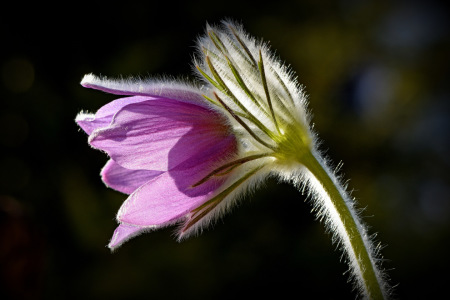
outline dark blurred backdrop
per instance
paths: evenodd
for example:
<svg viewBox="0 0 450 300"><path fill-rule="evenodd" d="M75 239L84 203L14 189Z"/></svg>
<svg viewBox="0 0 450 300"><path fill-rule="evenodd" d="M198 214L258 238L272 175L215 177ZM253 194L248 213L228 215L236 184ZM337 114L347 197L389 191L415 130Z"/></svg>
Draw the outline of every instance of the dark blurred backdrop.
<svg viewBox="0 0 450 300"><path fill-rule="evenodd" d="M270 180L209 230L182 243L175 242L172 228L143 235L127 243L112 255L106 246L116 225L115 214L126 196L105 188L98 174L108 157L88 147L86 135L77 128L74 119L79 110L94 111L115 97L83 88L78 84L85 73L92 73L114 77L167 75L192 77L191 61L196 38L203 33L206 22L217 23L225 17L240 21L252 35L265 39L282 59L290 64L308 93L315 127L323 142L322 148L335 163L344 162L342 172L364 212L365 220L384 246L385 264L398 299L436 299L441 293L448 294L450 211L450 154L449 15L443 3L432 1L278 1L254 4L233 0L223 2L201 1L181 3L151 0L144 3L114 2L105 5L64 3L56 5L11 3L13 7L0 12L1 53L0 62L0 298L57 299L144 299L160 297L166 299L219 299L276 294L280 300L292 294L299 298L334 299L353 299L355 295L347 281L346 266L322 225L314 219L310 205L302 195L290 186Z"/></svg>

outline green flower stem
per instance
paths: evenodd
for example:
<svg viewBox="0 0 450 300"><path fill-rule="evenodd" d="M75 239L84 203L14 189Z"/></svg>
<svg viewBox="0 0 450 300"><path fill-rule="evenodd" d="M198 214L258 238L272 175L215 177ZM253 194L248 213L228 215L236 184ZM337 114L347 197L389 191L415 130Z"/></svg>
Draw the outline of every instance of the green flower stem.
<svg viewBox="0 0 450 300"><path fill-rule="evenodd" d="M302 163L320 183L328 195L332 205L338 216L339 220L327 220L344 229L337 231L346 251L348 251L349 263L355 276L360 277L355 280L362 285L365 296L369 299L384 299L381 280L377 276L377 270L373 259L369 250L370 242L362 236L366 235L365 230L360 230L362 227L354 210L351 205L343 194L343 190L339 188L337 181L332 178L324 164L311 152L307 151L304 155Z"/></svg>

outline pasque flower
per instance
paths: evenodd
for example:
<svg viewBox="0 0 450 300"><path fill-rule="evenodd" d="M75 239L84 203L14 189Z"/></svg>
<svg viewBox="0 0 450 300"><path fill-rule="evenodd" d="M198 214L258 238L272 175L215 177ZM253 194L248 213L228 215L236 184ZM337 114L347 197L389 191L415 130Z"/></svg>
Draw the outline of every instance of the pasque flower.
<svg viewBox="0 0 450 300"><path fill-rule="evenodd" d="M77 123L89 136L90 145L107 153L110 158L101 173L103 180L109 187L129 195L117 214L118 226L108 246L113 249L137 234L170 225L178 224L178 237L181 239L199 231L229 208L241 195L271 175L309 190L317 215L334 234L344 251L354 280L362 295L368 298L380 298L388 296L382 273L379 268L378 249L374 247L354 207L354 203L318 151L316 137L311 128L306 97L289 69L273 56L267 45L248 36L241 27L225 21L220 28L207 27L207 34L198 41L198 55L193 64L202 83L195 85L172 81L112 80L87 74L80 83L85 87L125 96L102 107L95 114L81 113L76 118Z"/></svg>

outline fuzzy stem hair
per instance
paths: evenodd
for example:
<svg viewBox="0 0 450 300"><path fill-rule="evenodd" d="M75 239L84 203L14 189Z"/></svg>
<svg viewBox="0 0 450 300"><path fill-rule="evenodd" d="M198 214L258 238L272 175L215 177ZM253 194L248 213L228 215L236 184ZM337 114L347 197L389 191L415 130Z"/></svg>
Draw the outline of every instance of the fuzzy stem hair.
<svg viewBox="0 0 450 300"><path fill-rule="evenodd" d="M384 279L385 276L379 266L378 249L374 247L365 227L362 223L355 209L354 201L350 198L341 185L339 181L329 169L319 154L314 152L305 153L303 164L309 172L305 173L314 202L314 207L318 218L324 222L328 230L334 234L333 240L337 241L343 250L348 262L352 279L360 293L365 299L386 299L389 297L387 284Z"/></svg>

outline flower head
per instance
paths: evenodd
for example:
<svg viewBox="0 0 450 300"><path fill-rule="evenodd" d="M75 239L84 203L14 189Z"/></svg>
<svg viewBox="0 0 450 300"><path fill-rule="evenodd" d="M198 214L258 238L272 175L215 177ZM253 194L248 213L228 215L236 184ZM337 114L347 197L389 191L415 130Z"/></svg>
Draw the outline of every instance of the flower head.
<svg viewBox="0 0 450 300"><path fill-rule="evenodd" d="M178 234L182 238L199 229L224 211L251 185L258 182L272 172L287 172L291 164L299 164L301 160L301 148L312 146L313 140L309 131L305 97L284 66L274 59L264 44L258 44L246 35L241 28L225 22L223 30L207 27L207 35L198 42L200 55L195 64L199 74L204 80L204 85L200 88L183 83L158 81L120 80L116 81L97 77L91 74L85 76L81 83L85 87L97 89L113 94L129 96L114 101L104 106L95 114L80 113L75 120L88 135L90 145L107 153L110 159L102 171L102 179L109 187L130 195L117 214L119 225L109 246L115 248L131 237L141 232L176 223L181 224Z"/></svg>
<svg viewBox="0 0 450 300"><path fill-rule="evenodd" d="M174 224L179 224L178 237L183 238L198 231L225 211L247 190L272 174L284 180L307 186L313 199L317 215L335 235L345 252L357 286L369 298L377 298L386 295L381 271L377 267L377 252L355 210L353 201L317 151L315 136L310 128L306 97L290 71L270 52L267 45L248 36L241 27L225 21L220 28L207 27L206 35L198 40L198 56L194 61L195 69L203 83L200 87L179 82L127 80L115 81L88 75L80 82L84 86L127 97L118 99L100 108L96 114L80 113L75 120L88 135L90 145L107 153L110 159L101 172L103 181L112 188L129 195L117 214L119 224L108 247L115 248L139 233Z"/></svg>

